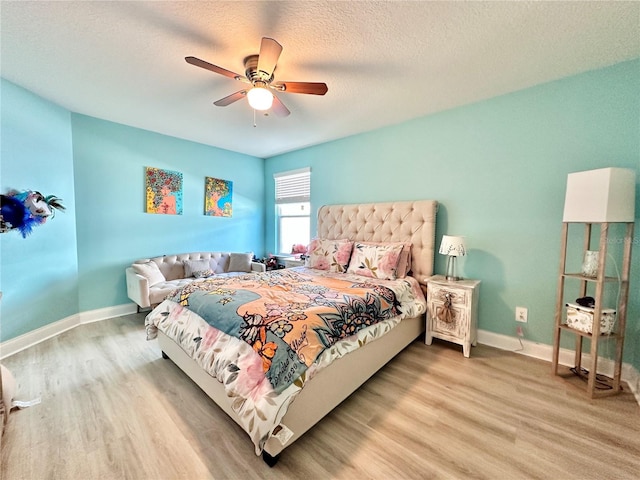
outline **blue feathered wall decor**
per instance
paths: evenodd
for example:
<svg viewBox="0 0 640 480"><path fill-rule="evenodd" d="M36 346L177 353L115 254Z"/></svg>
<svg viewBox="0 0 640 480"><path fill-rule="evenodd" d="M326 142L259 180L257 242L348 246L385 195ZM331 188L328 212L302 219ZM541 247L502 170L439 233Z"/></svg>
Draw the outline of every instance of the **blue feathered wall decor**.
<svg viewBox="0 0 640 480"><path fill-rule="evenodd" d="M40 192L28 190L23 192L13 191L0 195L0 233L18 230L24 239L32 232L33 227L44 224L49 217L54 218L56 210L64 211L65 209L61 202L62 200L53 195L43 196Z"/></svg>

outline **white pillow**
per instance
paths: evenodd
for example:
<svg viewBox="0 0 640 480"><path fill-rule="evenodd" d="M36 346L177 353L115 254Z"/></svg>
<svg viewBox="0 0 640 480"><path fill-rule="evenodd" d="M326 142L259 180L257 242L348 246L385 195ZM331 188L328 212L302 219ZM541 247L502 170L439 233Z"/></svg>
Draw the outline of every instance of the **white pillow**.
<svg viewBox="0 0 640 480"><path fill-rule="evenodd" d="M155 262L151 261L146 263L134 263L132 266L133 270L138 274L148 279L149 286L151 286L166 281L164 276Z"/></svg>
<svg viewBox="0 0 640 480"><path fill-rule="evenodd" d="M210 265L209 260L185 260L183 262L185 273L185 278L194 277L194 272L202 272L210 269Z"/></svg>
<svg viewBox="0 0 640 480"><path fill-rule="evenodd" d="M253 253L230 253L230 259L229 263L228 272L251 272L251 262L253 257Z"/></svg>

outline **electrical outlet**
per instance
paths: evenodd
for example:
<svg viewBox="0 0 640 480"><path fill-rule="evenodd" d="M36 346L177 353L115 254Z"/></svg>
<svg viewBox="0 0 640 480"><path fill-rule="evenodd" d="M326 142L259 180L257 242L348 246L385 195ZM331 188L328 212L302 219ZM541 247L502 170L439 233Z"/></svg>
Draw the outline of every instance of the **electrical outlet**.
<svg viewBox="0 0 640 480"><path fill-rule="evenodd" d="M528 309L524 307L516 307L515 312L515 320L519 322L526 323L527 321L528 313Z"/></svg>

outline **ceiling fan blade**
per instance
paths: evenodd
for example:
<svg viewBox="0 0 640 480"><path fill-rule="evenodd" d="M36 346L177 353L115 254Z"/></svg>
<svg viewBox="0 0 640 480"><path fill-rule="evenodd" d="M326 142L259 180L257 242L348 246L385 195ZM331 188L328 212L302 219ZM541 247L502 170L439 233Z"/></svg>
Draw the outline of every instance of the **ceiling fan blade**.
<svg viewBox="0 0 640 480"><path fill-rule="evenodd" d="M222 107L229 105L245 97L247 93L247 89L243 89L225 97L215 102L214 101L214 105Z"/></svg>
<svg viewBox="0 0 640 480"><path fill-rule="evenodd" d="M278 97L274 95L273 102L271 109L275 114L281 117L285 117L289 115L291 113L290 112L286 106L282 103Z"/></svg>
<svg viewBox="0 0 640 480"><path fill-rule="evenodd" d="M264 72L268 78L270 78L275 68L283 47L275 40L267 37L263 37L261 43L257 67L258 71Z"/></svg>
<svg viewBox="0 0 640 480"><path fill-rule="evenodd" d="M323 95L327 93L328 89L327 85L325 83L313 82L278 82L272 86L280 90L289 93L311 94L318 95Z"/></svg>
<svg viewBox="0 0 640 480"><path fill-rule="evenodd" d="M245 77L236 73L230 71L197 58L192 56L187 56L189 57L185 57L186 62L195 66L197 66L211 71L231 78L240 80L245 79Z"/></svg>

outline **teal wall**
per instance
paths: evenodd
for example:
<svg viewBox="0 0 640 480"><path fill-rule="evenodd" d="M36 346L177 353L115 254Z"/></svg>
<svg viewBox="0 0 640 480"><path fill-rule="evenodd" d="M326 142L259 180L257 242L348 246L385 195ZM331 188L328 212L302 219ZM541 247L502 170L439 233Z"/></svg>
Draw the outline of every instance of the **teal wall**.
<svg viewBox="0 0 640 480"><path fill-rule="evenodd" d="M54 105L6 81L2 80L2 159L0 185L3 192L10 188L33 188L62 197L69 208L23 241L15 232L1 235L2 341L79 312L127 303L123 268L137 257L201 250L274 251L273 173L310 165L312 169L312 208L329 203L351 203L432 198L439 201L437 242L443 233L466 235L470 254L459 263L463 276L481 279L480 329L514 336L514 306L529 308L529 323L525 325L526 339L551 344L558 266L561 221L566 177L569 172L612 166L640 169L640 60L635 60L408 122L264 160L75 114ZM144 214L143 177L145 165L182 171L185 179L184 216ZM635 233L625 360L640 370L640 239ZM219 177L234 181L234 218L227 219L202 216L204 176ZM444 258L436 254L436 273L444 271ZM637 195L636 216L640 215L640 191Z"/></svg>
<svg viewBox="0 0 640 480"><path fill-rule="evenodd" d="M266 161L266 249L274 250L273 173L307 166L311 166L312 212L323 204L422 199L437 199L441 204L438 214L437 243L443 234L465 235L470 252L459 265L464 277L482 279L479 328L505 335L515 335L514 309L517 305L529 308L529 322L524 326L526 339L547 344L552 342L562 216L567 173L611 166L633 168L640 172L640 61L635 60L389 127L271 158ZM631 292L624 359L640 368L640 238L636 233L634 240ZM444 257L436 255L435 273L444 273ZM636 195L636 217L640 215L640 196Z"/></svg>
<svg viewBox="0 0 640 480"><path fill-rule="evenodd" d="M78 313L77 255L71 121L69 112L3 79L0 88L2 97L0 136L1 140L0 179L0 190L4 195L9 189L39 191L45 195L57 195L66 207L66 212L59 212L43 225L34 228L33 233L24 240L17 230L0 235L0 288L3 293L0 315L0 336L2 340L15 337L71 315Z"/></svg>
<svg viewBox="0 0 640 480"><path fill-rule="evenodd" d="M9 189L36 189L45 194L55 194L63 199L68 210L38 228L25 240L16 231L0 235L1 266L0 287L3 292L0 339L4 341L75 314L129 303L126 293L124 270L134 260L150 256L209 250L252 251L261 256L264 250L264 163L261 159L71 113L3 79L2 84L2 157L0 187L4 193ZM148 166L183 172L183 216L144 214L144 171ZM204 216L204 185L205 175L233 181L233 218Z"/></svg>
<svg viewBox="0 0 640 480"><path fill-rule="evenodd" d="M72 113L75 188L78 200L76 207L77 218L80 312L127 303L124 267L139 258L197 251L252 251L262 256L264 233L264 161L260 159ZM145 166L178 171L183 174L183 215L145 214ZM204 216L204 184L206 176L233 181L233 217Z"/></svg>

